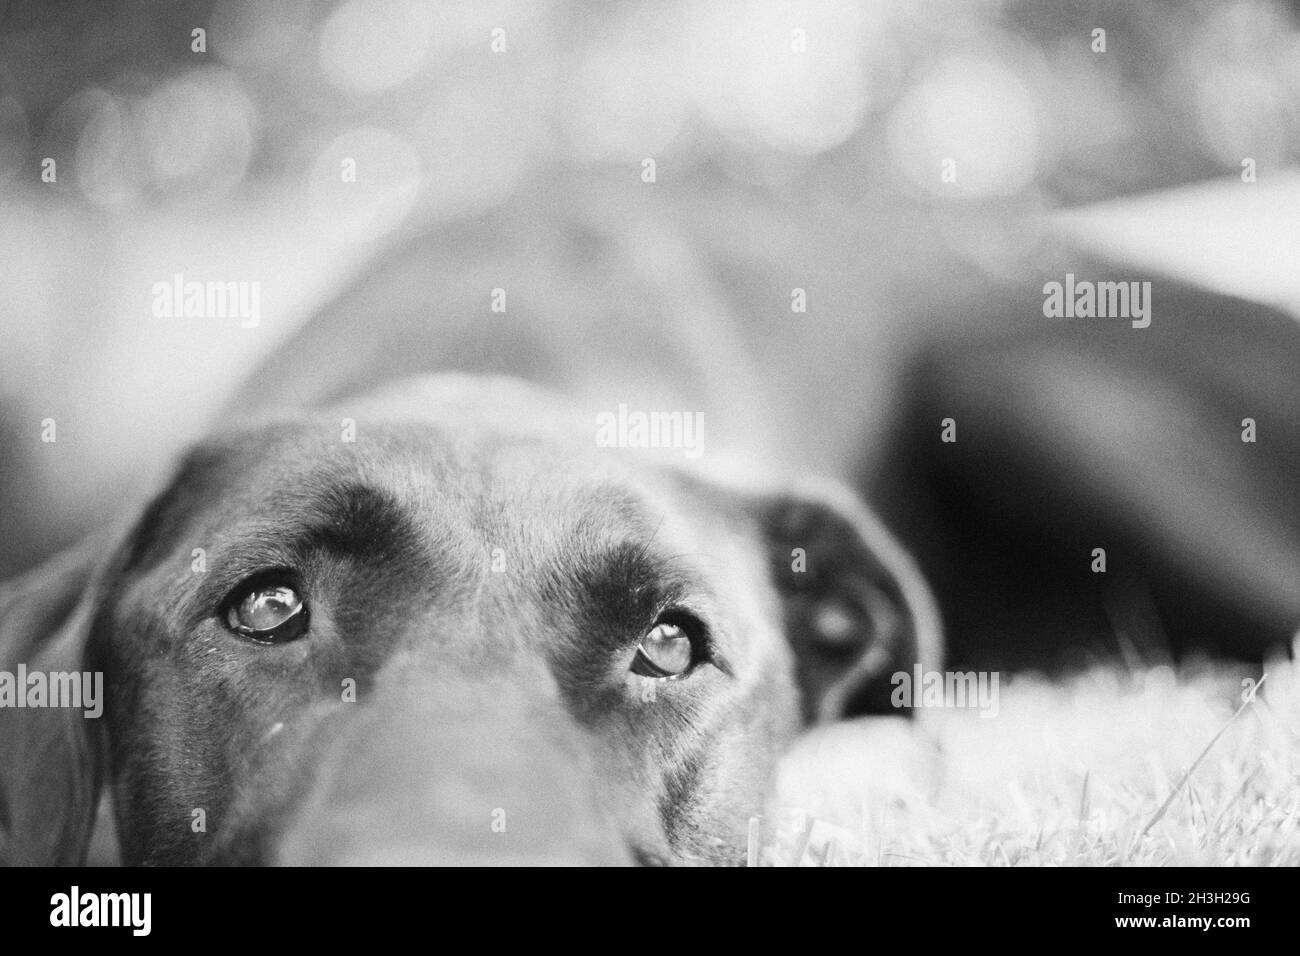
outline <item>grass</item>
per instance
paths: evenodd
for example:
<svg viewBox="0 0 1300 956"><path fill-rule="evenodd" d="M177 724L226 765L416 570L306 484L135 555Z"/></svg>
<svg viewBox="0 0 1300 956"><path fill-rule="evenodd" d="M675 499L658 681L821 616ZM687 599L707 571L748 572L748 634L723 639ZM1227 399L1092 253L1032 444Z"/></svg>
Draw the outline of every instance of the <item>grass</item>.
<svg viewBox="0 0 1300 956"><path fill-rule="evenodd" d="M1300 865L1300 665L1280 659L1264 667L1267 677L1252 700L1241 682L1261 673L1218 663L1124 671L1099 668L1058 683L1034 675L1002 676L999 713L984 719L976 711L928 710L911 722L893 718L856 721L822 729L809 736L784 761L778 790L780 808L750 827L760 865L964 865L1029 866Z"/></svg>

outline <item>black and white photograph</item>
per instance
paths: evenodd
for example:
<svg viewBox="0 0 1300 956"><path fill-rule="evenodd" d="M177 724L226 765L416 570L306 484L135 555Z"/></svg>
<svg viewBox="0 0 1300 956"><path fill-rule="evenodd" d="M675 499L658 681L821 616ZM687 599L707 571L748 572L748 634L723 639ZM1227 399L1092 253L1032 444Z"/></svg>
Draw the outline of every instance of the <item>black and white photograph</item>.
<svg viewBox="0 0 1300 956"><path fill-rule="evenodd" d="M19 0L0 7L0 864L63 869L22 923L146 936L166 906L129 888L129 867L688 867L967 868L1106 871L1109 890L1079 912L1117 937L1158 926L1247 939L1255 910L1236 873L1300 865L1300 156L1300 3L1289 0Z"/></svg>

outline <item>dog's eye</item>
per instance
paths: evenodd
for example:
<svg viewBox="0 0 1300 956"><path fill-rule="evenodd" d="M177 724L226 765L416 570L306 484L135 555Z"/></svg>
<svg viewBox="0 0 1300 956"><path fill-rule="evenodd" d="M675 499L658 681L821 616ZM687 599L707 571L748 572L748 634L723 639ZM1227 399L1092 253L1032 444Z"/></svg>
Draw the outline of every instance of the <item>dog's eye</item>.
<svg viewBox="0 0 1300 956"><path fill-rule="evenodd" d="M631 669L638 675L654 678L668 678L681 676L689 670L695 658L695 649L689 633L683 627L673 623L659 622L640 641Z"/></svg>
<svg viewBox="0 0 1300 956"><path fill-rule="evenodd" d="M239 593L227 609L226 618L230 628L240 634L258 641L276 643L291 640L304 634L307 621L306 607L301 597L295 589L283 583L262 583L250 587Z"/></svg>

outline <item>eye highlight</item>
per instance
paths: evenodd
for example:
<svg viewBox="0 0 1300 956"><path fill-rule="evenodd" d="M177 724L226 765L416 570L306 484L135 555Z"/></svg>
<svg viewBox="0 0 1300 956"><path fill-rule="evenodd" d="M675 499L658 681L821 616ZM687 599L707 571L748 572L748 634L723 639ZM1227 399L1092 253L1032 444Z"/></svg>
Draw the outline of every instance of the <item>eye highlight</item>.
<svg viewBox="0 0 1300 956"><path fill-rule="evenodd" d="M639 641L631 668L632 672L644 677L665 679L681 677L687 673L701 656L688 623L661 620Z"/></svg>
<svg viewBox="0 0 1300 956"><path fill-rule="evenodd" d="M296 589L280 581L264 581L243 587L236 592L225 613L226 625L236 633L262 643L281 643L298 638L305 633L308 617L306 605Z"/></svg>

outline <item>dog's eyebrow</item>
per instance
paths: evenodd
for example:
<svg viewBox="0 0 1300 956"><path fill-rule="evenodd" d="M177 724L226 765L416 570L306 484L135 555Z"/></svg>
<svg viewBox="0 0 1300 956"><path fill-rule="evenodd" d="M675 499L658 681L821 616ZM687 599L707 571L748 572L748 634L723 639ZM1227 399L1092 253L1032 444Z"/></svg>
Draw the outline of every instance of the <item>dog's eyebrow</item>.
<svg viewBox="0 0 1300 956"><path fill-rule="evenodd" d="M556 568L551 576L553 595L574 607L594 625L588 634L611 649L618 649L639 636L640 629L650 626L662 610L673 606L703 610L703 606L711 603L709 595L683 555L662 555L652 552L645 542L624 542L594 549L579 559L576 568Z"/></svg>
<svg viewBox="0 0 1300 956"><path fill-rule="evenodd" d="M211 557L215 564L213 575L203 575L198 597L202 605L211 605L247 576L279 566L297 567L314 552L324 551L371 565L396 563L408 572L417 573L431 561L419 524L389 492L361 484L348 482L316 493L310 503L298 503L283 516L275 515L241 525L232 541Z"/></svg>
<svg viewBox="0 0 1300 956"><path fill-rule="evenodd" d="M323 550L368 561L417 559L421 553L423 537L415 520L390 493L367 485L350 483L328 490L306 525L291 531L286 537L288 548L297 552Z"/></svg>

